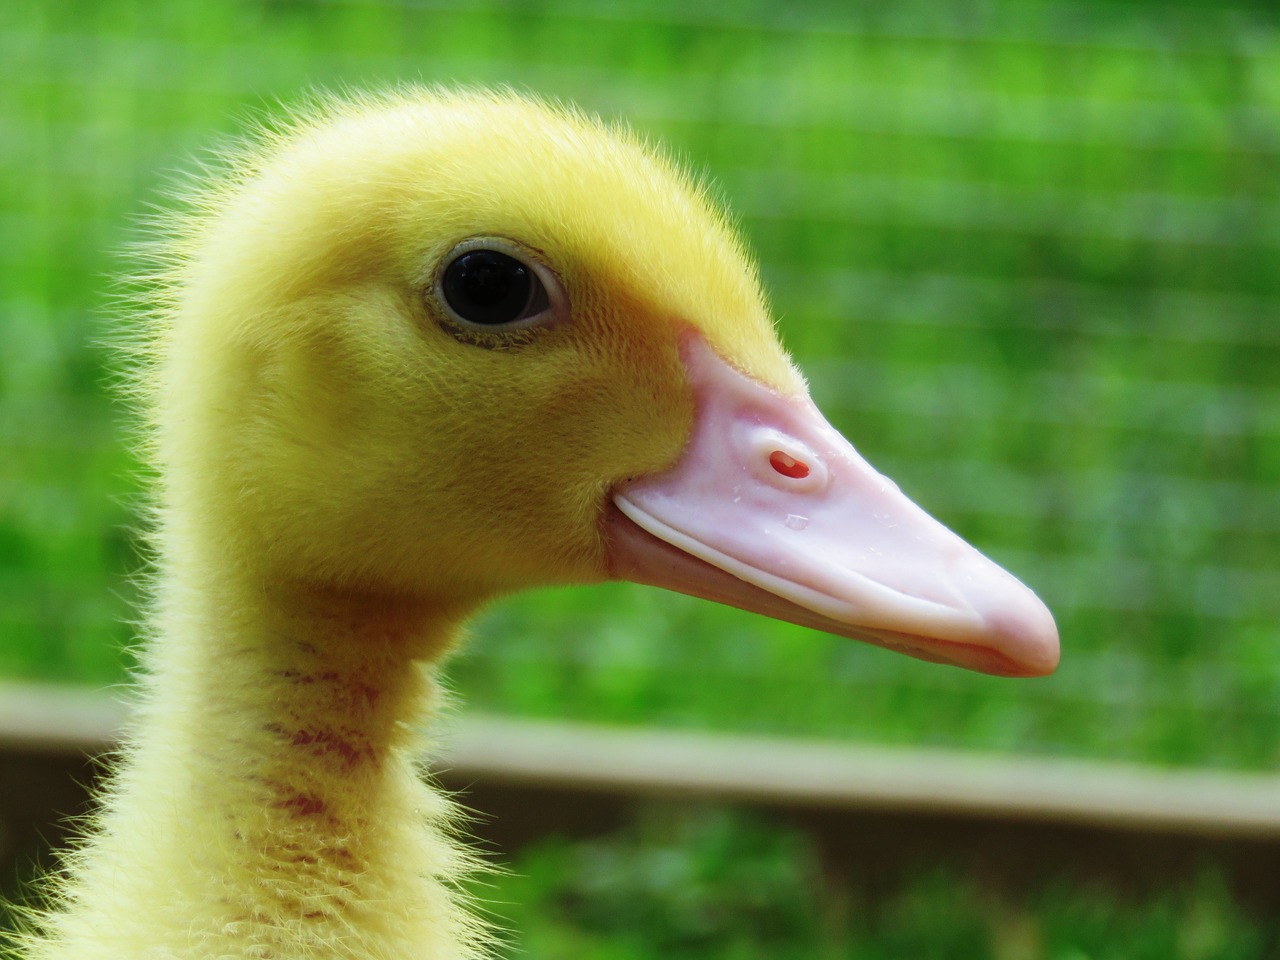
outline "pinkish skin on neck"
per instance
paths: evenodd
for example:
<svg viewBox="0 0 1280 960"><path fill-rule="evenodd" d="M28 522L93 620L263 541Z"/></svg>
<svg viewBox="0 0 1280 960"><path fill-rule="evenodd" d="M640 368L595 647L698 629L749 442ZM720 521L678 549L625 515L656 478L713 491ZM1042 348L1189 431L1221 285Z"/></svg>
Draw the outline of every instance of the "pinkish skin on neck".
<svg viewBox="0 0 1280 960"><path fill-rule="evenodd" d="M137 719L84 855L75 857L64 889L72 908L50 917L50 936L34 960L127 957L143 942L158 955L195 958L227 955L272 957L477 956L474 920L458 904L452 883L468 871L470 860L451 838L452 804L420 779L424 726L438 699L430 664L444 655L456 634L458 614L392 598L257 589L201 576L186 581L177 571L162 586Z"/></svg>

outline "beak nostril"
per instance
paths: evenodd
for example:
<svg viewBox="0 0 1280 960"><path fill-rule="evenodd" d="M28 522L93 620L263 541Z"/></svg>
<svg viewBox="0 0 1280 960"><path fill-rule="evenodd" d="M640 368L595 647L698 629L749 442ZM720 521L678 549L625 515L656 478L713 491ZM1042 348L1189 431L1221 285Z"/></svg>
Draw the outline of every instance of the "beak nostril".
<svg viewBox="0 0 1280 960"><path fill-rule="evenodd" d="M780 450L773 450L769 456L769 463L776 472L784 476L794 479L802 479L808 476L810 472L809 465Z"/></svg>
<svg viewBox="0 0 1280 960"><path fill-rule="evenodd" d="M829 479L829 468L821 453L795 434L804 431L785 431L757 423L742 423L734 428L731 443L734 448L732 456L760 485L760 491L771 491L770 495L787 496L814 496L826 489Z"/></svg>

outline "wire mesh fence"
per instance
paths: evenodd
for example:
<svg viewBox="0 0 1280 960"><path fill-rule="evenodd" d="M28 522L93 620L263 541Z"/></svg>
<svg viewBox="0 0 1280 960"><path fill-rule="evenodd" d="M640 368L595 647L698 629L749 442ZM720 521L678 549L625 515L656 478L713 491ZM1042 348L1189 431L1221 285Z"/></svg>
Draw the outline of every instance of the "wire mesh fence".
<svg viewBox="0 0 1280 960"><path fill-rule="evenodd" d="M295 101L309 89L405 82L504 83L575 101L659 138L714 180L761 259L783 332L833 423L923 505L1033 584L1059 616L1065 659L1055 678L1017 683L970 676L688 600L623 586L536 593L488 613L449 672L465 700L502 712L1249 767L1280 761L1280 126L1280 15L1268 6L1120 4L678 4L668 0L483 3L388 2L8 4L0 18L0 415L5 465L0 477L0 669L17 676L101 683L122 675L135 555L134 472L106 394L107 301L136 217L161 199L163 181L252 113Z"/></svg>

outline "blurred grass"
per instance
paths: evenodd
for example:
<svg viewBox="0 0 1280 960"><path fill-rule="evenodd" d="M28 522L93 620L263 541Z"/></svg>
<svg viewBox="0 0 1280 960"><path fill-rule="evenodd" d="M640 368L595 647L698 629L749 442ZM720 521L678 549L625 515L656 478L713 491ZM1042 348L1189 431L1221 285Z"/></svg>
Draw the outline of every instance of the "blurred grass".
<svg viewBox="0 0 1280 960"><path fill-rule="evenodd" d="M938 867L906 877L843 883L827 874L818 852L804 835L742 814L693 809L676 816L651 811L621 833L585 841L548 840L523 852L506 875L476 890L517 945L508 955L537 959L572 956L584 960L628 960L659 956L672 960L744 960L751 957L816 960L899 958L944 960L1262 960L1280 949L1280 923L1243 912L1224 883L1209 871L1181 889L1123 892L1065 877L1042 879L1022 890L1003 889L982 878Z"/></svg>
<svg viewBox="0 0 1280 960"><path fill-rule="evenodd" d="M1273 767L1280 758L1280 386L1280 14L1270 6L1169 7L1153 3L897 4L677 4L673 0L549 3L175 1L161 5L126 2L5 5L0 11L0 429L0 673L33 678L109 684L123 673L134 556L131 465L105 394L104 306L136 217L159 198L164 179L253 111L310 88L416 80L511 84L574 100L664 140L696 168L711 172L762 259L788 344L810 375L817 400L862 451L924 505L1037 587L1058 615L1066 654L1056 678L1018 683L962 674L681 598L624 586L538 593L498 606L477 625L470 652L452 665L453 682L472 706L517 713L1244 767Z"/></svg>

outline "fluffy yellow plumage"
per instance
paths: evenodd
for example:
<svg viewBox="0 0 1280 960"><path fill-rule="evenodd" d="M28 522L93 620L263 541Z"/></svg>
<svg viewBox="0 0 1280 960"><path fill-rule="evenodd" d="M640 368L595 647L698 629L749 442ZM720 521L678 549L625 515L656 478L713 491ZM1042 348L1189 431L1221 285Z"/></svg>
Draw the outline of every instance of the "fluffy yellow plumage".
<svg viewBox="0 0 1280 960"><path fill-rule="evenodd" d="M662 583L930 657L1012 674L1052 670L1046 621L1024 590L914 508L823 424L774 334L753 264L702 189L633 138L577 113L513 95L413 90L390 97L328 102L244 152L217 186L204 189L165 240L138 380L157 469L157 573L139 718L99 814L23 949L30 960L164 958L459 958L480 954L485 938L451 890L468 859L447 837L448 804L416 777L418 720L433 702L432 668L467 615L489 598L520 587L622 576ZM749 475L763 483L755 510L719 525L734 528L785 519L797 538L823 526L791 510L848 510L818 500L851 484L867 502L869 542L900 529L941 556L941 588L899 585L901 570L849 572L808 541L776 533L737 543L670 528L665 503L706 512L750 498ZM446 283L471 248L519 264L537 289L520 319L494 324L459 319ZM749 458L722 478L703 440L736 439ZM859 548L863 565L883 551Z"/></svg>
<svg viewBox="0 0 1280 960"><path fill-rule="evenodd" d="M161 457L181 458L176 471L162 465L174 486L189 478L204 505L235 489L235 504L216 523L222 531L239 522L255 533L288 522L271 536L292 568L305 556L332 576L416 579L440 555L437 544L405 544L399 571L358 569L354 556L374 564L407 522L430 516L436 537L474 548L485 578L495 569L482 544L489 529L508 567L527 504L509 504L503 488L557 490L553 512L530 536L527 568L510 570L517 585L554 570L579 581L602 568L594 521L599 492L616 480L673 462L687 433L688 398L669 388L680 381L673 335L678 324L691 323L746 372L793 393L804 388L775 339L753 266L708 200L686 177L627 137L579 114L504 95L415 93L393 99L334 104L270 141L264 154L252 156L214 197L186 249L160 371ZM558 274L574 307L574 327L517 353L466 349L428 322L420 293L434 264L461 238L500 236L530 245ZM303 510L284 517L279 505L318 497L348 501L322 521ZM271 458L268 463L224 456L233 448ZM438 422L430 430L404 418L406 409ZM246 423L273 433L255 442L245 437ZM463 451L441 450L441 436L455 435ZM584 407L612 411L612 418L579 416ZM260 505L243 497L246 489L264 492ZM466 410L466 435L450 420ZM286 487L298 480L307 484L306 497ZM418 474L405 474L407 461L424 465Z"/></svg>

